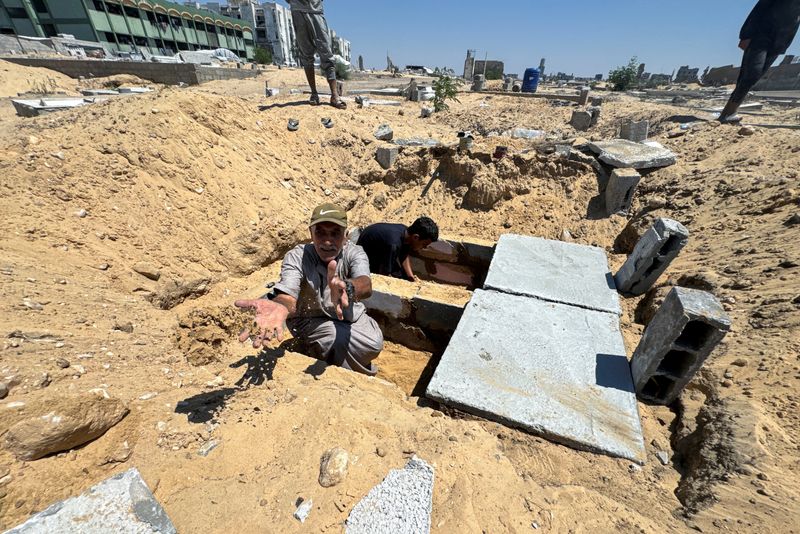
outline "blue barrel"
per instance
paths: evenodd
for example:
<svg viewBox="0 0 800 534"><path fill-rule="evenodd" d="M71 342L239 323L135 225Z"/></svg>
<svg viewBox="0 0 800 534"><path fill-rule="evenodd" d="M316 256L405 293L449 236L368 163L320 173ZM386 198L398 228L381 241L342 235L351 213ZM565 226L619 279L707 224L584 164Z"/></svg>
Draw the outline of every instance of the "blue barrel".
<svg viewBox="0 0 800 534"><path fill-rule="evenodd" d="M529 68L525 70L521 92L525 93L535 93L538 88L540 73L537 68Z"/></svg>

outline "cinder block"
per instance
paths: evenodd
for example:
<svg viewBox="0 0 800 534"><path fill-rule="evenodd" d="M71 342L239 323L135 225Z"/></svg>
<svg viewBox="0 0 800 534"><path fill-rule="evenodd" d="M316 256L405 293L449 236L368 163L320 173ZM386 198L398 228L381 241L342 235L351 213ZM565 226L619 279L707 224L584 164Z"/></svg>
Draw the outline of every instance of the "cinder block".
<svg viewBox="0 0 800 534"><path fill-rule="evenodd" d="M380 312L384 315L393 319L402 320L408 319L411 315L411 305L409 299L384 291L373 289L372 295L369 299L365 299L363 303L368 310Z"/></svg>
<svg viewBox="0 0 800 534"><path fill-rule="evenodd" d="M589 100L590 89L587 87L583 87L580 91L579 99L578 104L581 106L586 106Z"/></svg>
<svg viewBox="0 0 800 534"><path fill-rule="evenodd" d="M463 314L464 307L456 305L437 301L425 298L416 295L411 302L413 310L413 317L414 323L418 325L426 331L431 331L444 332L450 334L455 330Z"/></svg>
<svg viewBox="0 0 800 534"><path fill-rule="evenodd" d="M587 111L574 111L570 121L570 125L578 131L584 131L588 130L591 126L592 122L592 114Z"/></svg>
<svg viewBox="0 0 800 534"><path fill-rule="evenodd" d="M605 193L605 198L607 213L609 215L621 212L627 213L630 208L636 189L641 177L635 169L615 169L609 179Z"/></svg>
<svg viewBox="0 0 800 534"><path fill-rule="evenodd" d="M660 217L654 224L642 237L637 243L632 253L614 277L617 289L625 295L635 296L644 294L657 280L688 242L689 232L683 225L676 221Z"/></svg>
<svg viewBox="0 0 800 534"><path fill-rule="evenodd" d="M427 388L426 395L447 405L515 427L520 428L570 446L644 462L644 446L635 393L617 315L540 300L535 298L479 289L475 291Z"/></svg>
<svg viewBox="0 0 800 534"><path fill-rule="evenodd" d="M378 147L376 153L376 159L383 169L387 169L387 170L393 166L398 156L399 152L398 147Z"/></svg>
<svg viewBox="0 0 800 534"><path fill-rule="evenodd" d="M620 134L620 138L636 142L641 142L647 140L649 133L649 121L645 120L637 122L632 121L624 123L621 127Z"/></svg>
<svg viewBox="0 0 800 534"><path fill-rule="evenodd" d="M680 287L676 287L671 290L647 327L632 358L631 367L636 392L642 399L659 404L669 404L676 400L683 389L699 370L714 349L730 329L731 321L714 295L708 292Z"/></svg>

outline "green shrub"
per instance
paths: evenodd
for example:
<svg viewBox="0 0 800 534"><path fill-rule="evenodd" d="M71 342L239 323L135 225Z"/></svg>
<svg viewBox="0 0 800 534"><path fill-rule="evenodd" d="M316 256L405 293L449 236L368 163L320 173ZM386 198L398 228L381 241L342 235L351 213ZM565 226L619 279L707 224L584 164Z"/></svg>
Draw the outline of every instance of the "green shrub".
<svg viewBox="0 0 800 534"><path fill-rule="evenodd" d="M273 58L271 51L263 48L255 48L254 53L254 60L256 63L265 65L272 64Z"/></svg>
<svg viewBox="0 0 800 534"><path fill-rule="evenodd" d="M447 104L447 100L453 100L457 102L461 102L456 98L457 94L457 86L455 80L449 76L442 76L433 82L434 95L433 102L435 111L438 112L449 109L449 105Z"/></svg>
<svg viewBox="0 0 800 534"><path fill-rule="evenodd" d="M621 66L610 71L608 80L612 85L612 91L625 91L633 87L637 79L638 71L638 59L634 56L626 66Z"/></svg>

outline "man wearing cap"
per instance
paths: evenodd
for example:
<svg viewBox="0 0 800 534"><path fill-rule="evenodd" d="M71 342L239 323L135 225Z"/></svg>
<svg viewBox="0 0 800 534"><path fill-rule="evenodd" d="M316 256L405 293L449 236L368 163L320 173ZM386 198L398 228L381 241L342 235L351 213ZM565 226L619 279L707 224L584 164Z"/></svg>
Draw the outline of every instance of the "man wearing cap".
<svg viewBox="0 0 800 534"><path fill-rule="evenodd" d="M377 368L372 362L383 349L383 335L377 323L367 315L362 300L368 298L372 292L368 258L362 248L346 240L347 212L336 204L323 204L313 211L310 223L311 243L295 247L284 258L281 270L281 280L273 287L273 294L261 299L236 301L235 306L256 311L253 329L244 331L240 336L240 342L252 336L254 348L267 347L273 338L282 340L285 322L294 337L305 343L313 356L354 371L373 376L377 373Z"/></svg>

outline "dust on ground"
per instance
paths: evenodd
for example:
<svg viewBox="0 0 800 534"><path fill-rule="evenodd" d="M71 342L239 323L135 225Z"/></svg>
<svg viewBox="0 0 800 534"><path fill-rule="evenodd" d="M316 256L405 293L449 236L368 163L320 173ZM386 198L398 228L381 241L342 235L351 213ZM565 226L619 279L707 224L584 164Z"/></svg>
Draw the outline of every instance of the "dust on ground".
<svg viewBox="0 0 800 534"><path fill-rule="evenodd" d="M130 414L102 437L76 450L22 463L3 450L0 461L9 471L0 488L0 523L5 529L117 472L137 466L180 532L338 531L352 506L391 470L415 453L436 467L432 524L433 532L529 532L534 528L555 532L791 531L800 521L798 462L800 321L796 214L800 208L800 131L758 129L743 136L736 127L719 126L689 108L616 97L606 99L600 124L587 136L609 138L624 119L649 118L652 137L678 153L678 164L645 176L633 205L634 223L665 215L683 222L692 233L689 244L659 283L708 288L721 299L733 320L733 329L673 409L639 404L649 460L645 466L567 448L491 422L443 412L408 393L415 371L430 356L390 344L376 363L386 362L383 377L370 378L327 367L292 351L290 344L260 353L234 340L242 318L228 311L234 298L259 296L277 275L276 263L290 247L307 236L309 211L322 200L345 204L355 225L381 220L408 222L423 214L436 219L445 235L493 239L508 232L569 239L606 248L613 270L625 261L624 243L614 242L629 222L627 218L592 219L586 211L598 186L592 168L537 151L534 142L487 136L517 127L545 130L551 143L586 136L567 126L572 109L537 100L463 93L449 111L422 120L418 103L344 110L306 106L302 94L263 99L263 76L247 84L215 82L195 88L170 88L33 119L0 114L0 229L2 233L0 374L14 384L0 411L13 402L36 403L99 389L128 403ZM494 164L451 153L441 158L427 149L405 149L393 170L383 171L374 160L376 127L386 122L397 137L431 137L453 145L458 129L479 132L474 152L490 154L496 145L505 144L515 156ZM334 445L347 449L354 460L345 482L324 490L317 482L320 455ZM629 354L634 350L655 296L623 300L622 328ZM210 349L195 366L180 343L182 324L189 321L208 336ZM309 520L302 527L292 516L298 497L315 501ZM302 84L302 70L286 69L272 75L271 83ZM770 120L789 120L790 111L766 109ZM196 452L214 439L220 444L205 458ZM431 179L442 158L450 175ZM290 117L301 120L298 133L285 129ZM662 449L671 455L666 467L654 457ZM132 269L146 262L149 278ZM334 129L321 126L324 116L334 119Z"/></svg>

